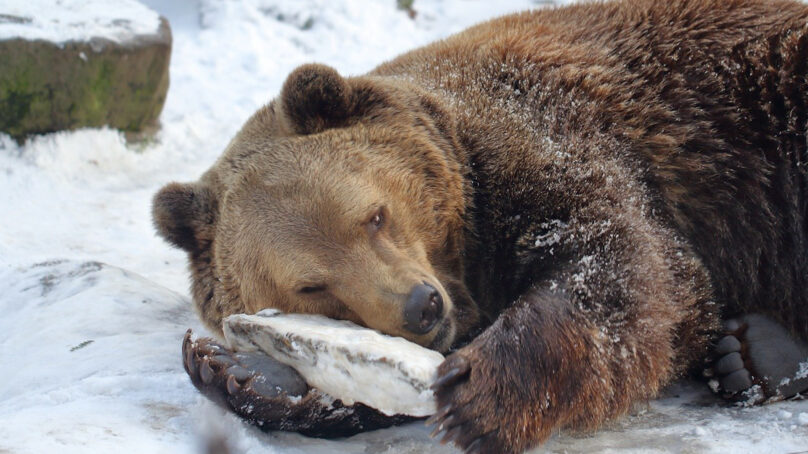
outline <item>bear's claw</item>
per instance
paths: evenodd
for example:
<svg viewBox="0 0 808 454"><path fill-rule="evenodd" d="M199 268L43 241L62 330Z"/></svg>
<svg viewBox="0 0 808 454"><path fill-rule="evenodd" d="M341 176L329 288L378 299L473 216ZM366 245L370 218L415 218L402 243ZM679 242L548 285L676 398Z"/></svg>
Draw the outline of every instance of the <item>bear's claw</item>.
<svg viewBox="0 0 808 454"><path fill-rule="evenodd" d="M469 367L467 361L463 367L455 367L438 377L435 381L430 387L433 391L450 384L460 378L465 374L469 372Z"/></svg>
<svg viewBox="0 0 808 454"><path fill-rule="evenodd" d="M726 321L724 328L725 335L716 343L713 353L716 358L709 373L715 375L717 382L716 391L721 393L724 398L749 404L755 404L770 400L780 400L808 390L808 377L803 376L802 368L808 367L808 348L799 340L793 338L782 326L763 316L754 314Z"/></svg>
<svg viewBox="0 0 808 454"><path fill-rule="evenodd" d="M440 437L440 443L444 444L452 442L467 454L488 453L506 453L510 452L497 436L498 428L484 428L479 417L480 412L479 401L475 398L481 390L475 388L471 361L467 356L464 348L448 357L439 368L438 376L432 386L439 406L439 410L426 421L427 425L433 426L431 438Z"/></svg>
<svg viewBox="0 0 808 454"><path fill-rule="evenodd" d="M335 400L308 386L303 378L293 369L260 352L233 352L208 338L192 339L192 332L189 328L183 339L182 348L183 365L195 387L208 398L264 430L276 430L295 431L313 437L340 437L411 421L411 417L399 415L388 417L365 405L344 406L341 401Z"/></svg>

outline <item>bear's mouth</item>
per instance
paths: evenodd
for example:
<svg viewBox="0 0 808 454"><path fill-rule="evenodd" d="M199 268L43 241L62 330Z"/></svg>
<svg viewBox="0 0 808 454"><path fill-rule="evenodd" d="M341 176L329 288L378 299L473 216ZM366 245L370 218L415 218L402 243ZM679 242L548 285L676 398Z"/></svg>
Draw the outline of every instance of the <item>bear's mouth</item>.
<svg viewBox="0 0 808 454"><path fill-rule="evenodd" d="M455 335L455 327L451 317L447 314L440 323L440 326L431 343L426 347L428 348L443 353L447 352L450 348L453 342Z"/></svg>

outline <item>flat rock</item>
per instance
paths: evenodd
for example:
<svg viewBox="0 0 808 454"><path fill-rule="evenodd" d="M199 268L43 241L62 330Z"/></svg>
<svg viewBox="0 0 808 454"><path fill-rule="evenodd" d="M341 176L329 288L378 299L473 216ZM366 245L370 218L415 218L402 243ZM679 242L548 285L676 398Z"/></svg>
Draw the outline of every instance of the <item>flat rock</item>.
<svg viewBox="0 0 808 454"><path fill-rule="evenodd" d="M403 414L414 416L426 416L435 413L435 398L429 387L434 381L437 369L444 359L442 355L401 338L388 336L346 321L340 321L317 315L285 314L272 310L266 310L254 315L236 314L224 320L224 334L231 347L238 351L262 351L275 359L296 369L310 385L348 405L359 402L372 407L388 415Z"/></svg>
<svg viewBox="0 0 808 454"><path fill-rule="evenodd" d="M127 131L143 131L155 126L164 103L169 83L169 65L172 38L168 22L152 10L133 0L66 0L59 2L40 0L7 0L0 5L0 89L0 130L19 140L27 135L75 128L108 126Z"/></svg>

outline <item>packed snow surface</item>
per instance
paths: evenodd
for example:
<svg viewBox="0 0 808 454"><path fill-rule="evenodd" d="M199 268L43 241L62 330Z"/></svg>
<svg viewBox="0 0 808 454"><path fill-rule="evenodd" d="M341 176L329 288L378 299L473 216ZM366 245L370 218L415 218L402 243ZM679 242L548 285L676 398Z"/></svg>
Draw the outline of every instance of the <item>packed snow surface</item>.
<svg viewBox="0 0 808 454"><path fill-rule="evenodd" d="M198 453L207 438L226 433L235 453L396 453L457 453L456 449L434 443L421 423L362 434L342 440L317 440L290 433L263 433L209 403L191 384L182 367L180 353L183 334L188 327L206 335L190 304L185 254L155 237L150 217L150 197L167 181L193 181L213 162L249 115L278 92L287 74L304 62L325 62L346 75L360 74L404 51L442 37L494 15L541 5L529 0L415 0L416 20L395 8L393 0L364 1L354 0L147 0L146 4L171 20L174 40L171 67L171 86L161 120L163 128L154 141L128 143L118 131L94 129L36 137L21 146L0 133L0 341L0 452L69 454L95 452L164 453ZM704 384L686 382L670 387L661 398L589 435L559 434L537 452L714 452L792 453L808 450L808 400L748 408L729 406L714 398ZM14 15L10 8L30 8L38 19L52 14L57 2L5 0L0 1L0 15Z"/></svg>
<svg viewBox="0 0 808 454"><path fill-rule="evenodd" d="M125 41L137 35L155 34L159 26L159 14L136 0L3 0L0 4L0 40L15 38L30 40L44 40L60 43L71 41L87 41L93 38L102 38L118 42Z"/></svg>
<svg viewBox="0 0 808 454"><path fill-rule="evenodd" d="M414 416L429 416L436 411L433 392L429 388L436 378L437 369L444 359L443 355L402 338L385 335L374 330L361 327L351 322L334 320L320 315L284 314L274 310L264 310L255 315L236 314L224 320L224 334L231 347L239 351L261 350L277 360L294 368L305 378L308 384L348 405L360 402L376 409L387 415L404 414Z"/></svg>

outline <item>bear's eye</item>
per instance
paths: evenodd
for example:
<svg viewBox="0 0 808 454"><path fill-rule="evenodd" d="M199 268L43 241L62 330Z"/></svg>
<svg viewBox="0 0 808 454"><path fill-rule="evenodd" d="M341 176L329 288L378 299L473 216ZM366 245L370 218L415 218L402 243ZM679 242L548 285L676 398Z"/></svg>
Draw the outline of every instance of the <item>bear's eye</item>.
<svg viewBox="0 0 808 454"><path fill-rule="evenodd" d="M372 230L376 231L381 229L385 221L384 210L385 209L381 208L375 212L368 222L368 224Z"/></svg>
<svg viewBox="0 0 808 454"><path fill-rule="evenodd" d="M299 293L306 294L311 294L320 292L325 291L327 287L323 284L324 285L313 285L301 287L298 291Z"/></svg>
<svg viewBox="0 0 808 454"><path fill-rule="evenodd" d="M377 213L371 220L371 224L376 227L381 227L383 221L383 217L381 213Z"/></svg>

